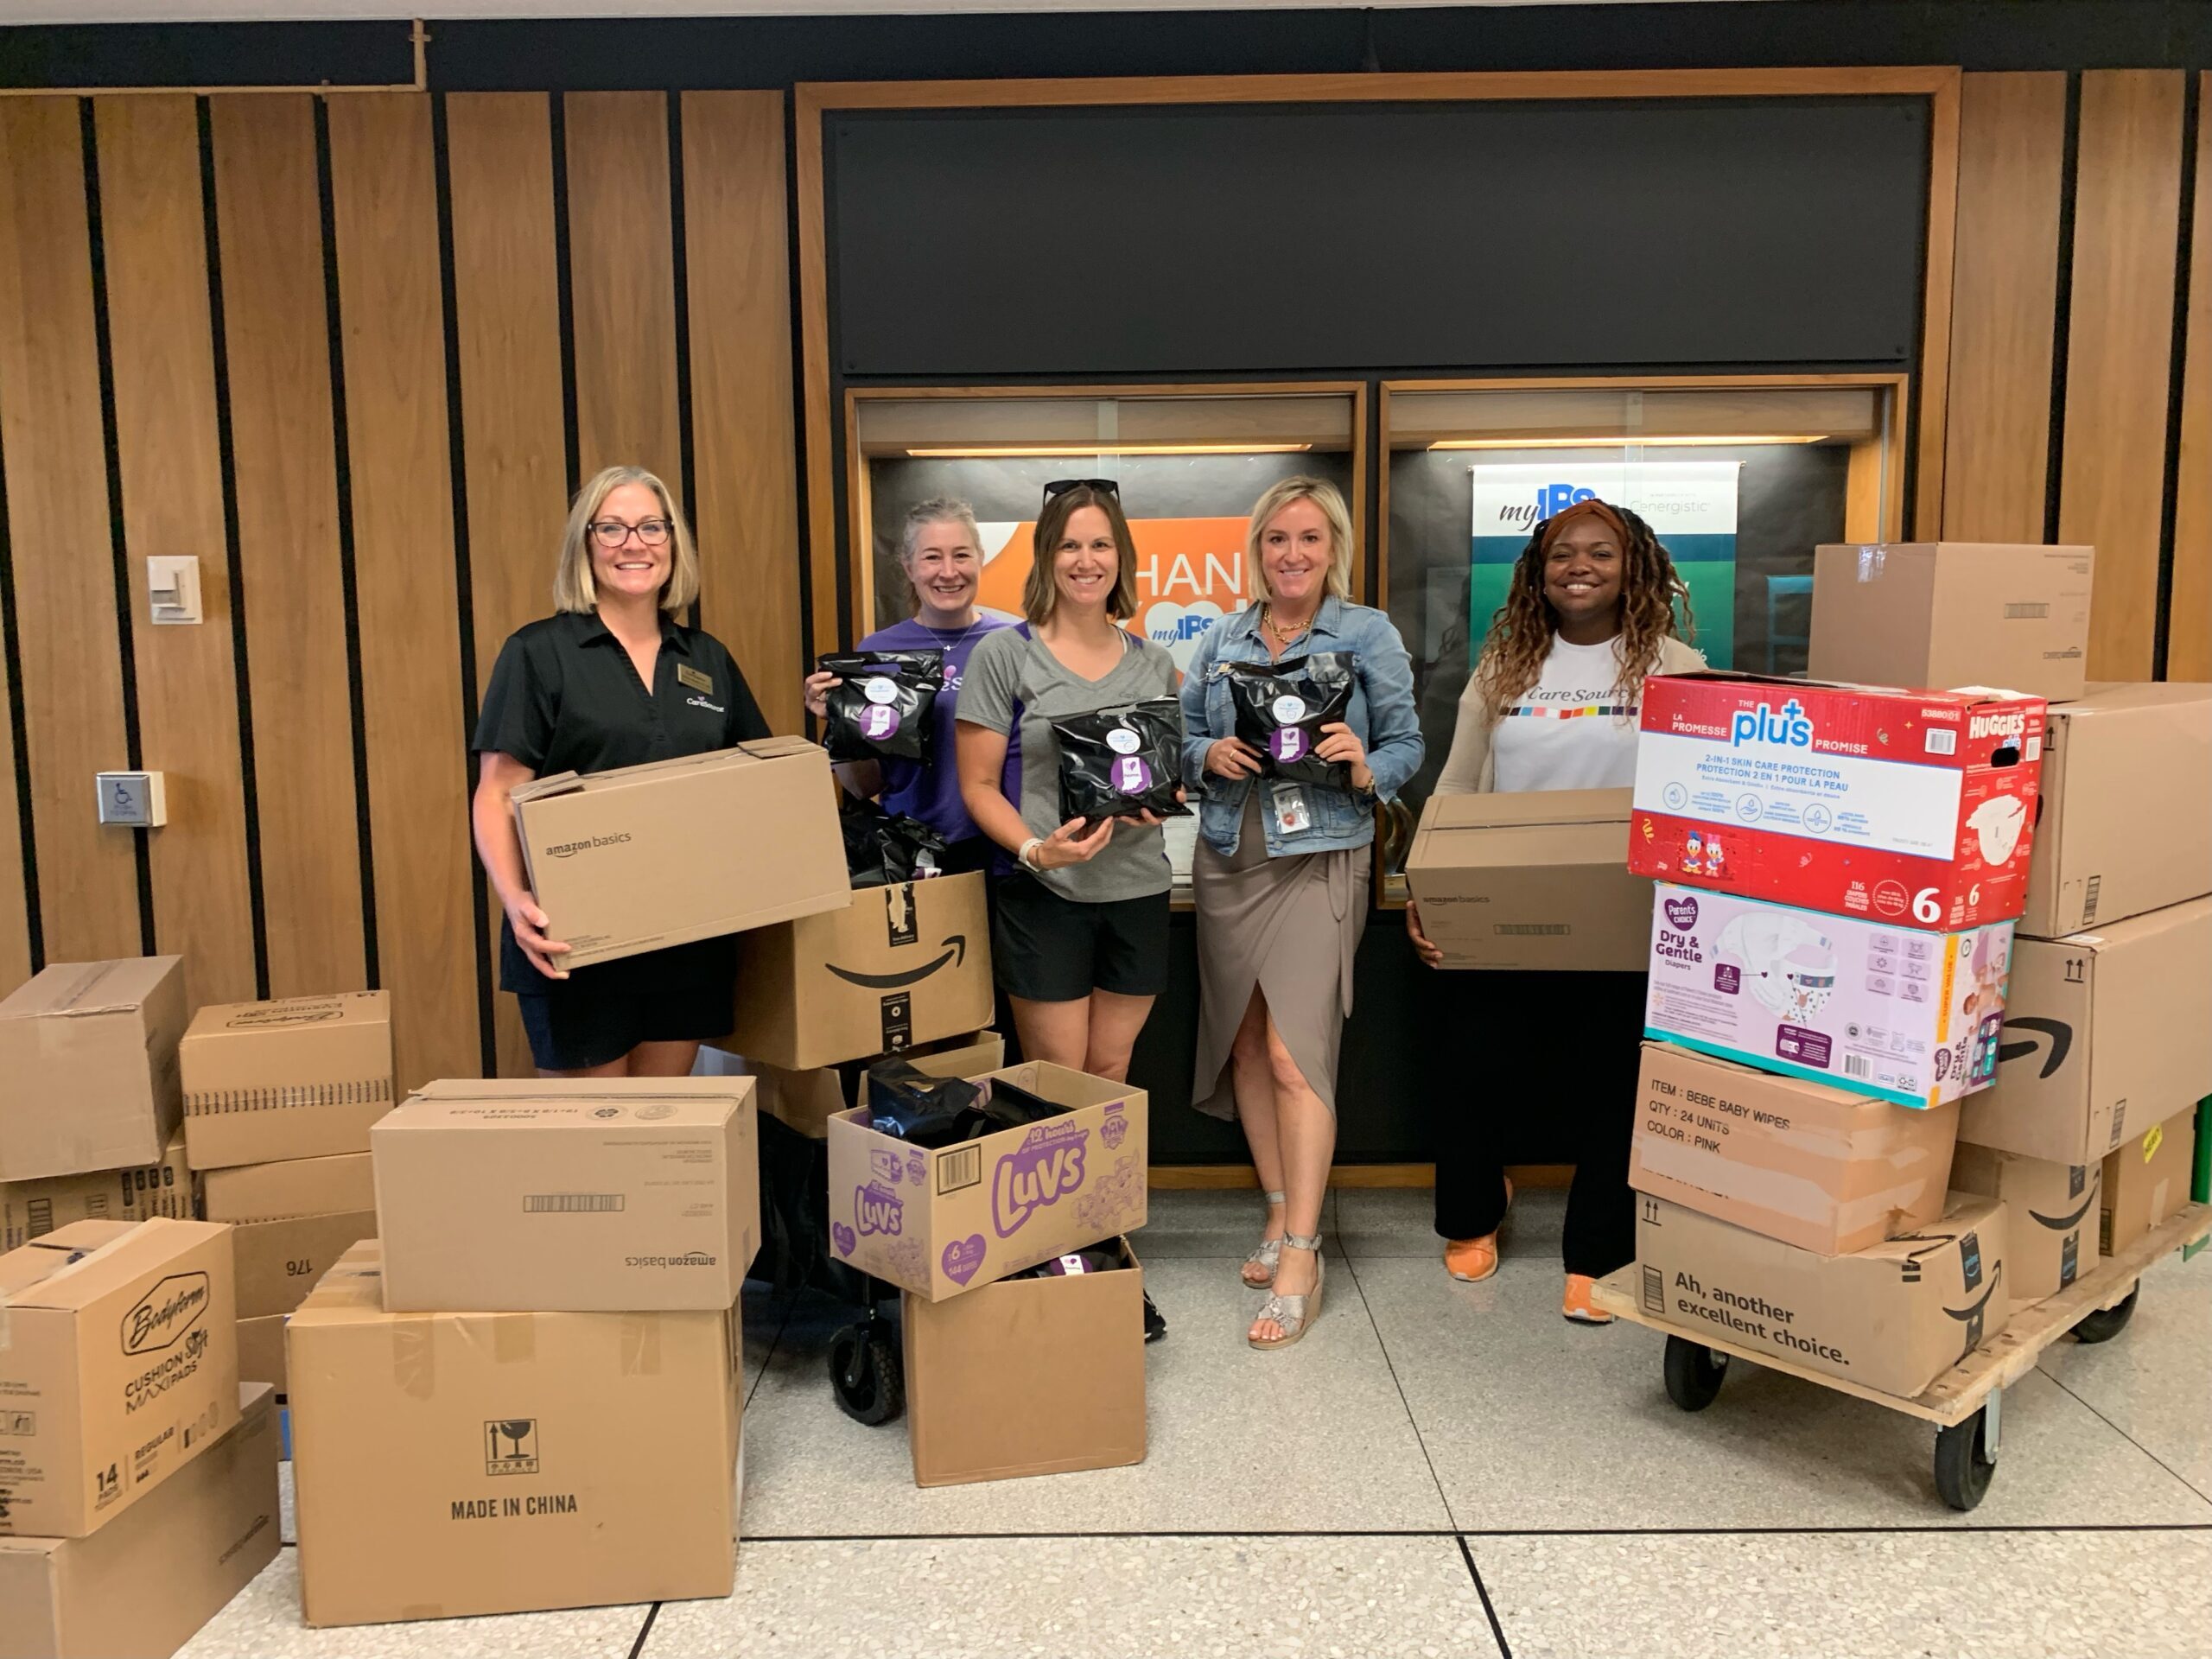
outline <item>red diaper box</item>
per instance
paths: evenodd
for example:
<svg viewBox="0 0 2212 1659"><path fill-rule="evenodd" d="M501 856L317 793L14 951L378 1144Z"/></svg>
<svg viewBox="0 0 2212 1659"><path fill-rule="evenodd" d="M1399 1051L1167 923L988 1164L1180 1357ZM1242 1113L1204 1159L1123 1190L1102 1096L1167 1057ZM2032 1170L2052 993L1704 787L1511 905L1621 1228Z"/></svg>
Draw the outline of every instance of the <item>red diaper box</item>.
<svg viewBox="0 0 2212 1659"><path fill-rule="evenodd" d="M2047 711L2044 699L1992 690L1912 690L1708 671L1649 678L1643 691L1628 865L1637 874L1796 906L1946 931L2016 918L2024 908Z"/></svg>

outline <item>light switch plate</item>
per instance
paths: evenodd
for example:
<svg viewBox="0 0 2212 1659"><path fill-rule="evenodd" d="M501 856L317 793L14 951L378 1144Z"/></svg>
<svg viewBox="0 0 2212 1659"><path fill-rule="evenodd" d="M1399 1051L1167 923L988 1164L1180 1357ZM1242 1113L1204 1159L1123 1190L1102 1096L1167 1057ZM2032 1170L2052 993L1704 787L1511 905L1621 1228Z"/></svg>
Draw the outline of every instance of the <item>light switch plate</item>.
<svg viewBox="0 0 2212 1659"><path fill-rule="evenodd" d="M156 625L198 624L203 620L198 557L194 556L152 556L147 559L150 620Z"/></svg>
<svg viewBox="0 0 2212 1659"><path fill-rule="evenodd" d="M160 772L129 771L96 773L99 823L149 828L162 826L166 822L164 775Z"/></svg>

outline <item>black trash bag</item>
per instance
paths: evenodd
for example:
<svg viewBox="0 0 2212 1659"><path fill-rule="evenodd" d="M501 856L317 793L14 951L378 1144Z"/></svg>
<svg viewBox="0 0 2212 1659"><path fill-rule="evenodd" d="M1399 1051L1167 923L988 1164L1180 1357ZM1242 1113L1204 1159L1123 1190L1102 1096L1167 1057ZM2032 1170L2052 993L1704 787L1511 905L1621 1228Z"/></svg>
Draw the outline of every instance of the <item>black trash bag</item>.
<svg viewBox="0 0 2212 1659"><path fill-rule="evenodd" d="M849 795L840 802L840 823L849 879L855 888L895 885L941 874L945 842L933 828L906 815L888 813L874 802Z"/></svg>
<svg viewBox="0 0 2212 1659"><path fill-rule="evenodd" d="M1235 735L1262 756L1262 776L1349 790L1350 768L1347 763L1320 760L1313 754L1324 726L1346 720L1356 681L1356 657L1345 652L1319 652L1268 664L1230 664L1228 683L1235 713Z"/></svg>
<svg viewBox="0 0 2212 1659"><path fill-rule="evenodd" d="M897 1061L872 1067L868 1075L869 1128L930 1150L951 1146L1004 1129L1018 1128L1070 1110L999 1078L980 1083L930 1077L905 1061Z"/></svg>
<svg viewBox="0 0 2212 1659"><path fill-rule="evenodd" d="M944 687L944 651L936 649L876 651L822 656L817 670L839 676L842 683L827 692L824 744L832 761L858 761L894 757L927 765L933 747L931 710Z"/></svg>
<svg viewBox="0 0 2212 1659"><path fill-rule="evenodd" d="M1060 748L1059 774L1062 820L1082 819L1090 826L1109 817L1135 817L1147 810L1161 818L1189 815L1189 809L1178 802L1183 734L1179 705L1174 697L1160 697L1052 721Z"/></svg>

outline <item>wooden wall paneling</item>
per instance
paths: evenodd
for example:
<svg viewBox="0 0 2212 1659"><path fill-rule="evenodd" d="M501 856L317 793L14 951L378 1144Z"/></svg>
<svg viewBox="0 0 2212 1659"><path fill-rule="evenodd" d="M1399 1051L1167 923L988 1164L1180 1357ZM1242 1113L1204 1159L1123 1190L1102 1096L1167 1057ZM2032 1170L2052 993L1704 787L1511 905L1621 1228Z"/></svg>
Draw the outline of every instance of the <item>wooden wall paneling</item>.
<svg viewBox="0 0 2212 1659"><path fill-rule="evenodd" d="M810 582L808 624L812 656L840 649L843 643L836 579L839 563L831 395L823 128L827 110L842 105L846 87L801 84L795 92L794 186L796 191L800 341L802 349L804 455L806 481L806 557Z"/></svg>
<svg viewBox="0 0 2212 1659"><path fill-rule="evenodd" d="M361 988L367 980L343 566L339 534L330 355L313 103L307 96L238 94L211 99L242 591L245 613L268 973L271 995L284 997Z"/></svg>
<svg viewBox="0 0 2212 1659"><path fill-rule="evenodd" d="M674 262L666 99L658 92L583 92L564 95L571 288L580 474L584 480L610 464L638 465L657 473L681 502L683 488L677 391Z"/></svg>
<svg viewBox="0 0 2212 1659"><path fill-rule="evenodd" d="M709 92L682 94L681 111L697 537L702 563L702 621L731 650L772 728L785 734L802 730L799 559L783 97L777 92Z"/></svg>
<svg viewBox="0 0 2212 1659"><path fill-rule="evenodd" d="M2173 680L2212 681L2212 71L2199 79L2193 226L2186 323L2183 422L2176 476L2177 494L2166 677Z"/></svg>
<svg viewBox="0 0 2212 1659"><path fill-rule="evenodd" d="M436 194L429 102L417 95L358 93L327 100L347 424L380 981L393 995L398 1080L404 1089L441 1076L474 1077L480 1067L467 785L448 423Z"/></svg>
<svg viewBox="0 0 2212 1659"><path fill-rule="evenodd" d="M68 99L0 99L0 455L4 454L16 605L44 959L52 962L137 956L143 949L133 831L96 823L92 773L128 765L79 105Z"/></svg>
<svg viewBox="0 0 2212 1659"><path fill-rule="evenodd" d="M1954 539L2040 543L2044 528L2060 214L2066 125L2066 76L2062 73L1974 73L1963 77L1960 177L1942 533Z"/></svg>
<svg viewBox="0 0 2212 1659"><path fill-rule="evenodd" d="M103 98L95 100L118 449L134 621L132 634L144 765L164 774L168 822L149 836L156 949L185 957L187 993L195 1004L251 1001L257 994L229 572L217 415L197 107L189 94ZM166 554L196 555L204 620L197 625L153 626L148 592L148 558Z"/></svg>
<svg viewBox="0 0 2212 1659"><path fill-rule="evenodd" d="M2178 71L2091 71L2082 80L2072 296L2060 511L2061 540L2094 544L2096 555L2088 669L2092 679L2143 681L2152 674L2171 362L2183 85Z"/></svg>
<svg viewBox="0 0 2212 1659"><path fill-rule="evenodd" d="M1945 490L1945 454L1953 336L1952 319L1961 153L1960 71L1950 69L1934 72L1938 78L1930 95L1930 153L1922 331L1916 378L1919 423L1914 493L1914 520L1918 534L1929 537L1939 531Z"/></svg>
<svg viewBox="0 0 2212 1659"><path fill-rule="evenodd" d="M447 152L452 206L452 232L477 696L480 698L505 639L516 629L551 612L550 588L568 507L550 108L546 96L534 93L452 94L447 101ZM494 996L496 1049L501 1076L534 1076L518 1008L511 996ZM495 974L499 912L495 897L488 911Z"/></svg>
<svg viewBox="0 0 2212 1659"><path fill-rule="evenodd" d="M31 976L31 952L14 731L14 694L4 675L0 675L0 998L10 995Z"/></svg>

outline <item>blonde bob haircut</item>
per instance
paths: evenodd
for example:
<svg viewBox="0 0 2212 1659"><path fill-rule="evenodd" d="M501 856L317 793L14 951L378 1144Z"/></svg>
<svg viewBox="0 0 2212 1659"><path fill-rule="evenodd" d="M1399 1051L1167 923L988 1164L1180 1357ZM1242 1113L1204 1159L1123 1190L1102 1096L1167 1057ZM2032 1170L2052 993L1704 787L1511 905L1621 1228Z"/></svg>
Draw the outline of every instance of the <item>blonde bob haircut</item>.
<svg viewBox="0 0 2212 1659"><path fill-rule="evenodd" d="M1274 597L1261 554L1263 534L1280 512L1300 499L1311 500L1321 512L1329 527L1332 550L1325 593L1341 601L1350 601L1353 537L1348 509L1339 491L1329 481L1304 474L1282 479L1265 491L1251 508L1245 553L1253 599L1264 601Z"/></svg>
<svg viewBox="0 0 2212 1659"><path fill-rule="evenodd" d="M1046 624L1055 612L1060 596L1055 576L1055 551L1074 513L1085 507L1096 507L1105 514L1118 552L1117 575L1107 601L1107 616L1118 624L1136 612L1135 552L1132 534L1116 493L1084 485L1064 492L1045 502L1033 534L1032 565L1024 584L1023 606L1026 619L1033 627Z"/></svg>
<svg viewBox="0 0 2212 1659"><path fill-rule="evenodd" d="M554 580L553 593L556 612L591 613L597 606L590 528L609 493L626 485L640 485L652 491L658 501L660 512L670 523L671 573L661 591L659 609L679 616L687 610L699 592L699 561L689 526L663 480L645 468L617 465L604 469L585 483L575 496L565 529Z"/></svg>

